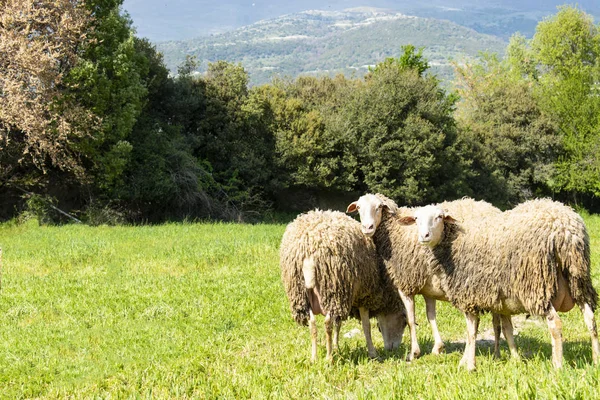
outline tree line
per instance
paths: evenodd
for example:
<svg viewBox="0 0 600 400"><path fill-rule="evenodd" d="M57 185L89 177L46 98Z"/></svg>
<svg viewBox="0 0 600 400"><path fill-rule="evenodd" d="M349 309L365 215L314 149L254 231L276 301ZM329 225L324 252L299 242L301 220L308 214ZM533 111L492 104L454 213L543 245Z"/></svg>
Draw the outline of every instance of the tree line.
<svg viewBox="0 0 600 400"><path fill-rule="evenodd" d="M484 199L504 209L532 197L549 196L597 211L600 192L600 162L597 157L600 143L600 30L591 17L576 7L564 6L554 15L539 23L532 40L514 34L503 58L488 53L468 64L455 63L456 88L448 91L430 71L421 49L404 46L399 57L383 60L361 78L323 77L274 78L269 84L250 87L244 66L220 61L211 63L205 75L195 74L197 61L189 57L172 77L151 42L135 36L130 18L120 10L122 0L0 0L0 218L5 219L34 214L41 220L56 221L65 217L57 209L91 224L192 219L260 220L277 211L288 212L345 202L349 198L365 192L381 192L408 206L467 196Z"/></svg>

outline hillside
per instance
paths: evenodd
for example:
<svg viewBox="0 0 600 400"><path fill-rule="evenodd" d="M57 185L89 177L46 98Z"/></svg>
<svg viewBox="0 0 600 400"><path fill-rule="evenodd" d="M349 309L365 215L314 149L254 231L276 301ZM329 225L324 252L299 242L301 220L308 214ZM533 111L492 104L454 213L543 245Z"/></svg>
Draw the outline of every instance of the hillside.
<svg viewBox="0 0 600 400"><path fill-rule="evenodd" d="M174 72L188 55L196 57L201 62L200 71L204 71L208 63L219 60L242 63L249 72L252 85L269 81L273 75L290 76L346 73L361 76L373 65L391 56L398 56L402 45L409 44L426 47L424 53L434 72L445 80L453 75L449 59L461 60L467 57L473 57L482 51L503 52L506 42L497 37L483 34L446 20L409 16L396 12L364 7L340 11L307 11L262 21L225 33L183 41L159 42L156 47L164 54L167 66Z"/></svg>
<svg viewBox="0 0 600 400"><path fill-rule="evenodd" d="M544 17L556 13L556 7L566 2L565 0L432 0L425 2L418 2L410 0L314 0L292 1L268 0L221 0L217 2L184 0L124 0L123 7L132 17L139 35L148 38L154 42L170 40L186 40L190 38L221 33L252 24L260 20L270 19L311 9L338 11L349 8L363 6L383 8L410 15L428 18L445 19L476 30L481 33L492 34L507 39L517 30L528 36L532 35L538 21ZM596 0L577 0L578 7L598 18L600 14L600 2Z"/></svg>

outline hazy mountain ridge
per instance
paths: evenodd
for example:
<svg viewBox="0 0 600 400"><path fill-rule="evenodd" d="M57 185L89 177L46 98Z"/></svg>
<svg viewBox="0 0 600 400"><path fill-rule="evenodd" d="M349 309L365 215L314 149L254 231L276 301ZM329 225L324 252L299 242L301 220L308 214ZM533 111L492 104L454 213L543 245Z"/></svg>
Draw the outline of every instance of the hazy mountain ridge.
<svg viewBox="0 0 600 400"><path fill-rule="evenodd" d="M201 63L199 71L204 71L208 63L220 60L242 63L249 72L252 83L257 84L270 80L272 75L293 76L300 74L330 74L341 73L362 75L366 72L369 65L374 65L387 57L399 55L401 46L407 44L425 47L425 54L435 72L446 78L451 75L450 58L460 60L466 57L473 57L482 50L502 53L507 43L500 38L479 33L472 29L444 20L417 17L383 9L361 7L342 11L311 10L262 21L225 33L183 41L159 42L156 47L164 54L167 66L174 72L187 55L196 56Z"/></svg>
<svg viewBox="0 0 600 400"><path fill-rule="evenodd" d="M300 12L309 9L317 9L335 11L367 5L392 10L406 14L428 18L445 19L476 30L481 33L492 34L506 39L518 30L529 37L533 34L537 22L544 17L555 13L557 6L563 4L565 0L430 0L426 2L416 2L411 0L306 0L300 2L272 0L221 0L217 2L206 0L170 0L166 2L162 0L125 0L123 6L131 15L140 35L155 42L169 40L186 40L190 38L225 32L263 20ZM600 18L600 2L596 0L579 0L574 2L583 10Z"/></svg>

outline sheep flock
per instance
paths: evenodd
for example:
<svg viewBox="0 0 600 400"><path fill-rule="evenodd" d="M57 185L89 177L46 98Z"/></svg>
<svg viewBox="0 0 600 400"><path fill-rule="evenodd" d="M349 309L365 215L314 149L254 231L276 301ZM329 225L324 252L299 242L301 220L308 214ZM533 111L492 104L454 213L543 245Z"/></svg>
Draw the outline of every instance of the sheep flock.
<svg viewBox="0 0 600 400"><path fill-rule="evenodd" d="M598 296L592 284L589 236L583 219L571 208L554 200L540 199L527 201L504 212L488 203L467 198L416 208L401 207L382 194L366 194L350 204L346 213L358 213L358 221L338 211L312 211L298 216L286 229L280 247L281 276L289 300L293 318L300 324L311 326L311 360L315 362L317 354L316 315L323 315L325 320L327 359L332 360L342 321L352 316L361 320L369 357L378 356L371 337L370 318L377 317L386 351L399 347L406 324L410 335L410 346L407 350L407 362L421 355L417 340L414 295L422 295L425 300L426 313L434 338L433 355L444 352L444 344L436 322L436 301L447 301L464 314L466 323L466 344L460 364L468 370L476 369L475 351L480 315L490 312L493 316L494 356L499 357L500 332L503 333L513 358L519 358L513 335L512 316L520 314L539 316L546 320L552 346L552 362L555 368L562 368L562 322L558 312L567 312L576 307L580 309L591 338L593 363L600 362L600 347L594 314Z"/></svg>

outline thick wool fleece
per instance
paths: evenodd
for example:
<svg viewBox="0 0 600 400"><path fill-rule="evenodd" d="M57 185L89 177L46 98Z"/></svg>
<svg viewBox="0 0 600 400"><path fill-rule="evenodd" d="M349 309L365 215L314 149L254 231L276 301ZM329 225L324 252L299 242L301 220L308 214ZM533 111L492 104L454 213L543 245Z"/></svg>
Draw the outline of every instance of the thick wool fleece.
<svg viewBox="0 0 600 400"><path fill-rule="evenodd" d="M322 309L331 315L333 320L345 320L350 316L353 308L363 307L369 310L371 315L384 314L404 310L401 301L389 278L385 276L385 270L378 264L374 244L362 234L359 223L341 212L316 210L300 215L288 225L282 239L280 250L280 263L282 278L294 319L300 324L306 325L309 317L309 305L303 271L304 260L312 257L315 267L316 290L320 295Z"/></svg>
<svg viewBox="0 0 600 400"><path fill-rule="evenodd" d="M397 208L394 215L385 211L381 223L375 232L374 239L378 253L392 279L395 286L407 295L414 295L420 292L429 280L435 275L442 281L442 291L446 289L444 282L445 276L439 268L432 264L430 250L418 242L417 226L413 225L407 226L398 221L401 217L413 214L414 209L406 208ZM472 220L486 218L490 216L501 214L500 210L488 203L467 198L440 204L449 214L461 222L464 226L468 226ZM385 203L390 200L379 194L375 194Z"/></svg>
<svg viewBox="0 0 600 400"><path fill-rule="evenodd" d="M563 274L569 286L569 292L577 304L587 303L595 310L598 295L591 284L589 239L583 219L570 208L560 203L545 198L526 202L509 211L484 219L478 224L472 224L467 227L447 223L442 242L431 252L433 264L444 276L443 284L450 301L461 310L471 312L494 311L507 313L506 304L510 304L511 313L526 312L536 315L546 315L550 308L552 298L556 295L558 288L558 274Z"/></svg>

